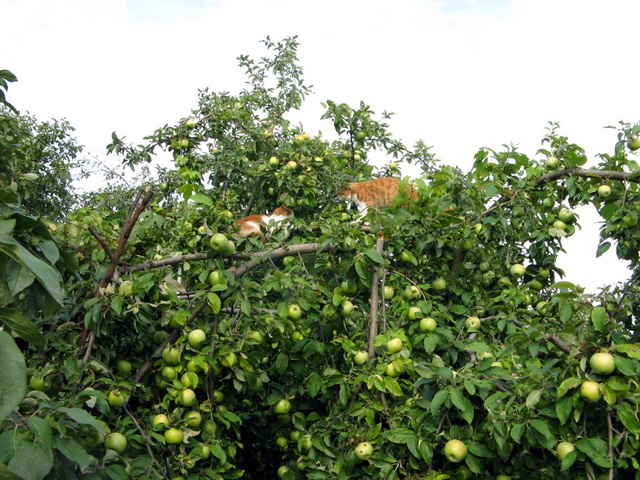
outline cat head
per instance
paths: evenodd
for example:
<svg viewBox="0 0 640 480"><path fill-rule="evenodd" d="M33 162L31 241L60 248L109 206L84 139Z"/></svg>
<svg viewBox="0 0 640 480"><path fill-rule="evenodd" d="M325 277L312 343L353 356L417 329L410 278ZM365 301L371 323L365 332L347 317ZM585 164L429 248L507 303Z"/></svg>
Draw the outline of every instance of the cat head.
<svg viewBox="0 0 640 480"><path fill-rule="evenodd" d="M293 217L294 215L293 211L290 208L283 204L282 204L274 210L272 214L274 216L289 217Z"/></svg>
<svg viewBox="0 0 640 480"><path fill-rule="evenodd" d="M351 197L352 195L352 190L350 185L342 185L338 187L337 192L337 197L340 198Z"/></svg>

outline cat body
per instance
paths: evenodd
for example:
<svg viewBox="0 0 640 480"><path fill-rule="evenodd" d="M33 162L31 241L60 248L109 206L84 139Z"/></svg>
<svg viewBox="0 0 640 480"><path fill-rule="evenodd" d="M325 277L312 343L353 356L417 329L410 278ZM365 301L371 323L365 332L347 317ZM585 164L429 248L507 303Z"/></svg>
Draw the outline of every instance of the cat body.
<svg viewBox="0 0 640 480"><path fill-rule="evenodd" d="M337 194L338 199L352 204L356 205L360 213L360 218L364 217L370 207L377 208L386 208L392 205L399 192L401 180L393 177L382 177L371 180L360 182L352 182L348 185L339 188ZM418 197L416 192L408 183L403 190L408 193L408 200L417 201Z"/></svg>
<svg viewBox="0 0 640 480"><path fill-rule="evenodd" d="M240 219L235 222L239 229L237 233L239 237L246 237L252 235L263 236L263 227L271 224L277 224L288 218L292 218L294 215L293 211L284 205L282 205L273 211L271 215L256 214ZM270 225L273 229L275 225Z"/></svg>

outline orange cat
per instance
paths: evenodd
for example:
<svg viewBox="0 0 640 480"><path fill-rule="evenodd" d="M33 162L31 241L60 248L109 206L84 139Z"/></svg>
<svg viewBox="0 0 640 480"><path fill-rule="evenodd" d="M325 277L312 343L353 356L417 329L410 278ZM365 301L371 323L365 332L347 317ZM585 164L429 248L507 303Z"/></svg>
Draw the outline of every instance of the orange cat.
<svg viewBox="0 0 640 480"><path fill-rule="evenodd" d="M337 195L338 199L350 203L355 204L360 212L360 218L365 216L369 207L380 208L386 208L391 206L399 191L401 180L393 177L383 177L375 179L361 182L353 182L346 186L341 186L338 190ZM416 192L408 183L403 190L408 193L408 199L417 201L418 197Z"/></svg>
<svg viewBox="0 0 640 480"><path fill-rule="evenodd" d="M246 237L252 235L263 235L263 227L273 223L278 223L288 218L292 218L294 215L293 211L284 205L282 205L275 209L271 215L260 215L262 214L251 215L235 221L239 228L238 235L241 237Z"/></svg>

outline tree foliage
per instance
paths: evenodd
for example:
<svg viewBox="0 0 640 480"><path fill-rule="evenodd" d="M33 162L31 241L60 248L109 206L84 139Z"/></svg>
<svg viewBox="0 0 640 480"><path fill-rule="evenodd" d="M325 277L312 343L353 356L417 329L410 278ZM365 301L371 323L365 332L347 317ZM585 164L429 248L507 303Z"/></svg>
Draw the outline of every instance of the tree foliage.
<svg viewBox="0 0 640 480"><path fill-rule="evenodd" d="M2 424L0 459L8 471L25 478L195 478L426 479L465 478L638 478L639 418L638 286L636 280L640 203L634 140L640 127L621 123L615 152L590 168L584 151L559 133L559 126L552 123L533 157L512 148L479 150L469 173L438 163L422 141L409 147L389 133L387 112L378 116L365 102L356 107L327 100L325 115L338 137L333 142L310 134L290 120L308 93L296 56L296 38L263 42L269 54L258 61L240 56L248 86L237 94L202 91L190 117L158 129L139 145L128 144L114 132L109 150L136 172L162 149L171 152L174 163L118 207L104 191L55 226L55 238L77 261L77 269L64 268L64 308L39 314L37 325L46 341L44 348L24 347L32 390ZM584 295L580 287L564 280L556 262L566 236L580 234L575 206L593 203L603 217L599 255L614 244L619 257L630 260L631 278L625 285L605 286L599 295ZM393 208L370 211L364 222L334 197L343 182L397 174L401 162L419 164L421 176L411 180L420 200L408 204L401 194ZM234 220L252 213L268 213L282 203L292 208L296 217L262 236L241 238L234 232ZM596 352L612 354L615 370L606 372L589 362ZM449 440L463 441L467 454L445 455ZM390 162L378 169L368 161L375 150ZM585 395L584 381L596 382L596 390ZM561 441L570 444L566 452L555 452Z"/></svg>

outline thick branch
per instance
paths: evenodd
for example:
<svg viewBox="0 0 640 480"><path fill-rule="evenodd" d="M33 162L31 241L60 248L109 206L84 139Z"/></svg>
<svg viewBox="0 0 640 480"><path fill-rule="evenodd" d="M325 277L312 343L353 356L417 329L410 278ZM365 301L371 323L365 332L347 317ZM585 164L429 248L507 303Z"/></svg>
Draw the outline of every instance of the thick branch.
<svg viewBox="0 0 640 480"><path fill-rule="evenodd" d="M276 259L294 255L321 252L331 250L334 248L332 244L312 243L308 244L302 244L284 247L272 251L255 253L251 256L260 260L251 260L238 267L237 269L233 268L229 269L230 272L234 274L235 278L239 278L258 266L267 258Z"/></svg>
<svg viewBox="0 0 640 480"><path fill-rule="evenodd" d="M368 349L369 359L374 358L375 352L374 343L378 333L378 313L379 291L380 288L379 283L380 265L376 265L373 270L371 294L370 299L370 311L369 330ZM379 232L377 237L376 248L377 252L382 256L384 244L384 236L383 232Z"/></svg>
<svg viewBox="0 0 640 480"><path fill-rule="evenodd" d="M534 185L541 185L558 179L566 176L573 175L584 177L590 177L602 179L607 179L640 183L640 172L627 172L592 169L587 169L579 167L574 167L572 168L553 171L541 176L534 180Z"/></svg>

